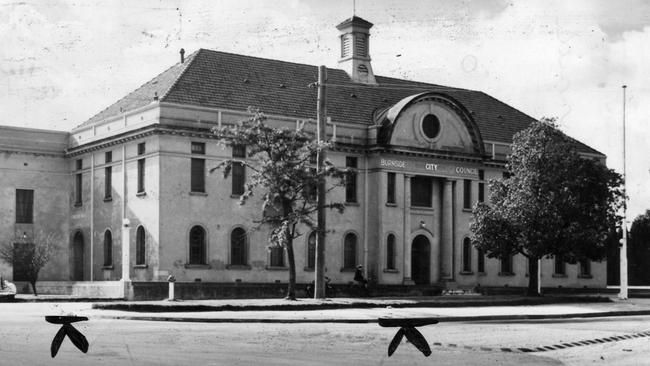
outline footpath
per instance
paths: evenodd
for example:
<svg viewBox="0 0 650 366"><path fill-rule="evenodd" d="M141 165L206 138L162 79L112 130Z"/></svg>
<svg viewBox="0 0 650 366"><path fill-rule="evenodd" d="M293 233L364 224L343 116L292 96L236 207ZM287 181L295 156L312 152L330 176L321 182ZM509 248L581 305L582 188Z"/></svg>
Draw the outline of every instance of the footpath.
<svg viewBox="0 0 650 366"><path fill-rule="evenodd" d="M100 302L92 304L92 315L102 318L130 320L222 323L377 323L379 318L434 318L440 322L495 321L549 319L585 318L650 315L650 299L639 299L619 300L614 297L590 296L547 296L536 298L513 296L465 296L461 295L411 298L336 298L323 300L303 299L292 301L281 299L258 299L190 300L180 301Z"/></svg>
<svg viewBox="0 0 650 366"><path fill-rule="evenodd" d="M497 321L520 320L613 317L650 315L650 299L636 298L620 301L614 296L545 296L541 297L460 295L404 298L336 298L321 300L301 298L295 301L280 299L223 299L215 300L147 301L98 300L58 296L17 295L14 303L6 303L8 313L27 312L37 314L88 316L94 318L151 321L221 323L377 323L379 318L401 318L434 319L441 322Z"/></svg>

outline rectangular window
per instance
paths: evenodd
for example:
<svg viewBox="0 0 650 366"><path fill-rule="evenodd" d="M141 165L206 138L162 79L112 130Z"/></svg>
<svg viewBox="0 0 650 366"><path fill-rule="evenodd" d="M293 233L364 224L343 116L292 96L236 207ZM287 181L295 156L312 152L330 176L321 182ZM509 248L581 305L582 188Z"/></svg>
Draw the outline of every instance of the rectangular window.
<svg viewBox="0 0 650 366"><path fill-rule="evenodd" d="M75 161L75 166L78 173L75 176L75 206L81 206L82 204L82 175L81 171L83 167L82 159L79 159Z"/></svg>
<svg viewBox="0 0 650 366"><path fill-rule="evenodd" d="M346 176L345 182L346 202L351 203L357 203L357 174L356 170L358 162L357 157L346 157L346 166L349 170Z"/></svg>
<svg viewBox="0 0 650 366"><path fill-rule="evenodd" d="M396 269L395 264L395 247L396 249L395 237L393 234L389 234L387 238L386 263L386 268L392 270Z"/></svg>
<svg viewBox="0 0 650 366"><path fill-rule="evenodd" d="M232 167L232 196L238 196L243 194L245 190L245 165L240 162L233 162ZM232 145L232 158L246 158L246 149L245 145Z"/></svg>
<svg viewBox="0 0 650 366"><path fill-rule="evenodd" d="M307 200L313 202L317 201L317 197L318 189L317 190L318 183L317 179L312 179L307 183L305 195ZM310 175L311 177L315 177L317 173L316 169L314 168L310 168Z"/></svg>
<svg viewBox="0 0 650 366"><path fill-rule="evenodd" d="M284 248L282 247L273 247L271 248L270 257L270 266L273 267L284 267Z"/></svg>
<svg viewBox="0 0 650 366"><path fill-rule="evenodd" d="M396 174L394 173L389 172L388 174L387 172L387 203L394 204L396 201L395 194L395 190Z"/></svg>
<svg viewBox="0 0 650 366"><path fill-rule="evenodd" d="M471 241L469 238L465 238L463 243L462 256L462 264L463 272L468 273L472 272L471 260L471 256L472 248Z"/></svg>
<svg viewBox="0 0 650 366"><path fill-rule="evenodd" d="M234 162L232 168L232 195L238 196L243 194L245 190L245 167L242 163Z"/></svg>
<svg viewBox="0 0 650 366"><path fill-rule="evenodd" d="M34 194L34 190L16 189L16 223L25 224L33 224L33 214Z"/></svg>
<svg viewBox="0 0 650 366"><path fill-rule="evenodd" d="M105 190L104 199L108 200L112 198L112 167L108 165L112 162L112 153L113 152L109 151L105 153L105 163L106 165L104 170L105 176L104 186Z"/></svg>
<svg viewBox="0 0 650 366"><path fill-rule="evenodd" d="M137 193L144 193L145 189L145 159L139 159L137 162Z"/></svg>
<svg viewBox="0 0 650 366"><path fill-rule="evenodd" d="M142 158L137 161L137 193L145 193L145 160L146 159ZM137 152L138 156L145 155L145 142L137 144Z"/></svg>
<svg viewBox="0 0 650 366"><path fill-rule="evenodd" d="M463 189L463 208L466 209L471 209L471 198L472 194L471 189L472 181L467 179L464 180Z"/></svg>
<svg viewBox="0 0 650 366"><path fill-rule="evenodd" d="M512 255L508 255L508 256L501 258L501 275L512 275L513 273L512 261L513 259Z"/></svg>
<svg viewBox="0 0 650 366"><path fill-rule="evenodd" d="M580 277L591 277L591 261L587 259L583 260L582 259L579 263L580 269Z"/></svg>
<svg viewBox="0 0 650 366"><path fill-rule="evenodd" d="M560 276L562 276L566 275L566 263L563 257L561 256L555 256L554 259L554 274Z"/></svg>
<svg viewBox="0 0 650 366"><path fill-rule="evenodd" d="M411 206L428 207L432 207L432 178L428 177L420 176L416 176L411 178Z"/></svg>
<svg viewBox="0 0 650 366"><path fill-rule="evenodd" d="M485 202L485 187L484 178L485 180L484 174L484 170L479 170L479 179L480 181L478 185L478 201L481 202Z"/></svg>
<svg viewBox="0 0 650 366"><path fill-rule="evenodd" d="M480 273L485 273L485 256L483 251L482 250L478 250L477 257L477 271Z"/></svg>
<svg viewBox="0 0 650 366"><path fill-rule="evenodd" d="M205 159L199 158L191 158L191 174L190 178L191 192L198 192L205 193ZM194 155L204 155L206 151L205 143L197 142L191 142L191 153Z"/></svg>
<svg viewBox="0 0 650 366"><path fill-rule="evenodd" d="M105 190L104 199L108 200L112 198L112 168L111 166L107 166L104 170L105 170L105 179L104 186Z"/></svg>
<svg viewBox="0 0 650 366"><path fill-rule="evenodd" d="M198 192L205 193L205 159L191 158L191 192Z"/></svg>

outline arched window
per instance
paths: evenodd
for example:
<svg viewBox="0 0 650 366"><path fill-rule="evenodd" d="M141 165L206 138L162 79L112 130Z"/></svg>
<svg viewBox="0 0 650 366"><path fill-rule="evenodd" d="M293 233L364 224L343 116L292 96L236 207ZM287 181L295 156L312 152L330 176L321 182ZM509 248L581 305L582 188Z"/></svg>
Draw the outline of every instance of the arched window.
<svg viewBox="0 0 650 366"><path fill-rule="evenodd" d="M231 265L247 265L247 255L246 250L247 236L245 231L242 227L238 227L233 229L231 233L230 243L231 245Z"/></svg>
<svg viewBox="0 0 650 366"><path fill-rule="evenodd" d="M272 248L271 246L270 257L270 266L273 267L285 267L284 262L284 247L278 246L273 246Z"/></svg>
<svg viewBox="0 0 650 366"><path fill-rule="evenodd" d="M307 246L307 266L305 266L309 269L314 269L315 267L316 253L316 245L317 235L316 231L312 231L309 236Z"/></svg>
<svg viewBox="0 0 650 366"><path fill-rule="evenodd" d="M190 230L189 237L189 264L206 264L206 234L204 229L200 226L195 226Z"/></svg>
<svg viewBox="0 0 650 366"><path fill-rule="evenodd" d="M463 272L472 272L471 259L471 254L472 248L471 241L469 238L465 238L463 241L462 256L462 264Z"/></svg>
<svg viewBox="0 0 650 366"><path fill-rule="evenodd" d="M386 247L386 268L389 269L395 269L395 235L391 234L388 234L387 238Z"/></svg>
<svg viewBox="0 0 650 366"><path fill-rule="evenodd" d="M137 228L136 235L136 265L145 265L146 261L145 258L146 249L145 238L145 231L142 225Z"/></svg>
<svg viewBox="0 0 650 366"><path fill-rule="evenodd" d="M357 263L357 239L356 235L352 233L348 233L344 239L344 268L348 269L352 269L356 267Z"/></svg>
<svg viewBox="0 0 650 366"><path fill-rule="evenodd" d="M103 253L104 255L104 260L103 262L105 267L111 266L113 265L112 244L112 234L110 230L106 230L104 234L104 249Z"/></svg>

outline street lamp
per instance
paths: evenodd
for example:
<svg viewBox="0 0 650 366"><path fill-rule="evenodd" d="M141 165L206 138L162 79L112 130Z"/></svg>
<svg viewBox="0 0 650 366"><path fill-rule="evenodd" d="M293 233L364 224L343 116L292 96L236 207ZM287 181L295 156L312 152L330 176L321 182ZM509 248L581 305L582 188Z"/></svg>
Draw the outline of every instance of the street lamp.
<svg viewBox="0 0 650 366"><path fill-rule="evenodd" d="M626 94L627 85L622 85L623 93L623 196L624 200L623 205L623 222L622 235L620 249L620 290L618 296L619 299L624 300L628 299L628 280L627 247L627 224L626 209L627 205L626 188L626 131L625 116Z"/></svg>

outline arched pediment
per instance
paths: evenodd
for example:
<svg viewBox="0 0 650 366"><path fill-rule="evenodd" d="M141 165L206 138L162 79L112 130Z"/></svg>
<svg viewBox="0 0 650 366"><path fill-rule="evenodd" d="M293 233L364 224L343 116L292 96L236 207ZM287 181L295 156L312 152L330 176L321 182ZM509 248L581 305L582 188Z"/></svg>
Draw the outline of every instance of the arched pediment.
<svg viewBox="0 0 650 366"><path fill-rule="evenodd" d="M470 154L484 155L484 147L478 126L464 106L450 96L440 93L428 92L410 96L403 99L390 108L379 114L376 123L380 125L378 140L379 145L385 145L411 147L439 151L458 152Z"/></svg>

